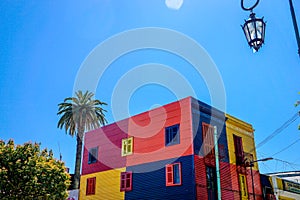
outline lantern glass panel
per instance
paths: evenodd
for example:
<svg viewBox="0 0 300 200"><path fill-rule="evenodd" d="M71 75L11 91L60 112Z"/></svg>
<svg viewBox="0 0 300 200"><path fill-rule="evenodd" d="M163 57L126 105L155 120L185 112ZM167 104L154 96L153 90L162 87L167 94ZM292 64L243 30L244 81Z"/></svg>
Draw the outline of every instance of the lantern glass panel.
<svg viewBox="0 0 300 200"><path fill-rule="evenodd" d="M256 22L257 36L257 38L260 38L261 40L262 36L263 25L262 21L258 20Z"/></svg>
<svg viewBox="0 0 300 200"><path fill-rule="evenodd" d="M250 32L251 41L252 39L253 41L256 37L256 32L255 23L252 19L251 21L248 25Z"/></svg>
<svg viewBox="0 0 300 200"><path fill-rule="evenodd" d="M265 28L265 24L263 20L264 19L259 19L255 18L255 14L253 13L251 13L250 17L245 23L243 27L243 30L247 40L248 44L256 51L261 47L264 41Z"/></svg>
<svg viewBox="0 0 300 200"><path fill-rule="evenodd" d="M249 43L251 39L250 38L250 34L248 30L248 27L245 23L243 30L244 28L244 32L247 40Z"/></svg>

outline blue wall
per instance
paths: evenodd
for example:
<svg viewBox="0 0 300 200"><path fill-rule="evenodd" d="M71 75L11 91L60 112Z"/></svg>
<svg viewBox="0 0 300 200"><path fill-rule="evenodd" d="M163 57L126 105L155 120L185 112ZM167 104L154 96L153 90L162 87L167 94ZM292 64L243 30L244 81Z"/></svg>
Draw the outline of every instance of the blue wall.
<svg viewBox="0 0 300 200"><path fill-rule="evenodd" d="M194 159L193 155L189 156L181 157L176 160L166 160L144 164L133 166L127 167L126 171L133 171L132 187L133 187L132 191L125 193L125 199L131 199L129 200L138 199L149 199L153 200L170 199L183 199L190 200L195 199L195 190L194 183L195 185L194 171L193 167ZM154 171L139 173L137 172L150 171L147 169L152 169L156 166L163 166L166 164L176 163L174 162L181 162L182 184L179 186L166 186L165 173L165 167L160 167Z"/></svg>
<svg viewBox="0 0 300 200"><path fill-rule="evenodd" d="M223 147L222 155L221 161L224 162L229 162L228 148L227 141L225 123L225 114L222 112L202 102L201 102L194 99L192 101L192 120L193 126L194 148L194 154L196 155L203 156L203 154L200 150L203 142L202 135L202 122L204 122L213 126L217 126L217 130L220 135L218 142L219 146ZM221 149L218 150L221 151Z"/></svg>

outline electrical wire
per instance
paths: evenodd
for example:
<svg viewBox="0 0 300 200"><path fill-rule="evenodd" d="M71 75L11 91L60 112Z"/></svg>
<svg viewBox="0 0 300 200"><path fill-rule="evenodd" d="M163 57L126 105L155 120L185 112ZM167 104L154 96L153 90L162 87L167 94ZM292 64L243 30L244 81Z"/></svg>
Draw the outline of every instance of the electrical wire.
<svg viewBox="0 0 300 200"><path fill-rule="evenodd" d="M265 167L269 169L267 170L271 172L278 171L285 171L286 168L290 168L296 171L299 170L300 166L300 164L296 164L295 162L296 160L294 162L290 162L277 158L268 155L260 151L257 151L257 154L261 154L263 158L264 157L272 157L274 161L276 161L274 165L271 167L275 169L271 169L268 165L269 165L269 162L260 162L259 164L263 165ZM290 145L281 150L282 151L289 148ZM300 141L300 138L294 142L295 143L299 141L298 140ZM283 164L280 168L279 163L281 163ZM279 153L278 151L276 154ZM293 145L293 143L292 143L291 145ZM278 169L281 168L281 170ZM274 153L273 155L275 155Z"/></svg>
<svg viewBox="0 0 300 200"><path fill-rule="evenodd" d="M256 150L257 149L265 144L273 138L280 133L296 120L300 115L300 112L295 113L288 121L287 121L281 126L272 133L269 135L262 141L256 146Z"/></svg>
<svg viewBox="0 0 300 200"><path fill-rule="evenodd" d="M285 164L287 164L292 168L295 170L298 170L294 167L300 167L300 164L297 164L282 160L277 158L272 158L275 160L281 162Z"/></svg>
<svg viewBox="0 0 300 200"><path fill-rule="evenodd" d="M270 156L273 157L275 155L276 155L288 149L298 142L300 141L300 138L298 139L289 145L277 152Z"/></svg>
<svg viewBox="0 0 300 200"><path fill-rule="evenodd" d="M267 170L272 171L272 170L266 163L263 162L261 163L263 167L264 166Z"/></svg>

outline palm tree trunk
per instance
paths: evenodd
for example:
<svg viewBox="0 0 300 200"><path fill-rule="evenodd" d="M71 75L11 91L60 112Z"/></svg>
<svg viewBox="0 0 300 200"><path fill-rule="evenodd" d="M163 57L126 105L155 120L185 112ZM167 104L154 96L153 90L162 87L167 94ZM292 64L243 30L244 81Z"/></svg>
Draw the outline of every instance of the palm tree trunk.
<svg viewBox="0 0 300 200"><path fill-rule="evenodd" d="M75 189L79 189L80 179L81 160L82 154L83 134L84 130L83 128L78 128L77 140L76 151L75 169L74 178L73 187L71 188Z"/></svg>

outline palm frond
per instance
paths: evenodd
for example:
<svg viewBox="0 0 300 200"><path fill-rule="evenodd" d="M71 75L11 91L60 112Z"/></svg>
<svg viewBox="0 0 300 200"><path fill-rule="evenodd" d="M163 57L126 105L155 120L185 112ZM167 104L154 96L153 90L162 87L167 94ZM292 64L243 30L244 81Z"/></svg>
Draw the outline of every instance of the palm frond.
<svg viewBox="0 0 300 200"><path fill-rule="evenodd" d="M61 129L65 129L66 133L73 136L78 134L78 130L82 127L83 131L87 131L98 128L102 125L104 125L108 122L105 118L105 114L106 110L100 107L108 104L97 99L93 99L94 95L92 92L86 91L84 93L80 90L75 93L75 97L69 97L64 99L64 102L58 104L58 110L57 115L61 116L58 122L57 127Z"/></svg>

